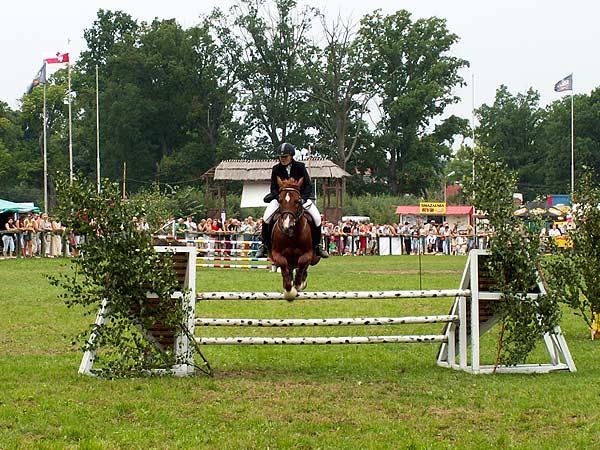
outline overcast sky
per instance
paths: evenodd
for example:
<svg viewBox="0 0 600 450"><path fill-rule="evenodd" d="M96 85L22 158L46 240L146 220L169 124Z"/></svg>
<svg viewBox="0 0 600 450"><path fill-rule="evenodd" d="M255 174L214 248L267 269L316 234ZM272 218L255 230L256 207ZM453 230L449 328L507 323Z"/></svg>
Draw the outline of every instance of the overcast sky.
<svg viewBox="0 0 600 450"><path fill-rule="evenodd" d="M569 74L574 73L574 93L588 93L599 85L600 63L595 50L600 40L600 28L597 24L600 8L596 2L579 0L564 1L554 0L500 0L496 1L454 0L298 0L302 4L316 6L329 17L359 20L361 16L378 8L388 15L399 9L407 9L415 18L436 16L447 19L449 30L461 37L454 49L454 54L470 62L471 67L461 73L470 86L455 91L462 99L460 104L448 111L470 119L473 102L476 108L484 103L492 104L497 87L505 83L513 94L524 92L531 86L540 92L543 106L561 97L552 90L555 82ZM197 24L199 15L207 13L216 5L226 10L235 2L230 0L171 1L141 0L23 0L15 1L3 0L0 12L0 42L4 60L0 74L0 99L14 108L19 107L19 99L49 53L67 49L67 41L71 39L70 50L72 62L85 47L83 30L91 27L98 9L126 11L135 19L149 21L155 18L163 19L176 18L184 28ZM470 85L474 76L474 90Z"/></svg>

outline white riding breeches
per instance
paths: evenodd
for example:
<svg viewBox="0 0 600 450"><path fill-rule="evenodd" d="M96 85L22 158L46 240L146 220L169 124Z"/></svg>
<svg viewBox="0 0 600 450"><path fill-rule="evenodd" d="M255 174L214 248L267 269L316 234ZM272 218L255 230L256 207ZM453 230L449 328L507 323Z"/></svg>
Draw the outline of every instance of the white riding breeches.
<svg viewBox="0 0 600 450"><path fill-rule="evenodd" d="M316 227L321 227L321 217L320 213L318 209L310 199L308 199L303 206L306 212L310 214ZM279 207L279 203L277 199L273 199L267 206L263 216L263 221L269 225L272 219Z"/></svg>

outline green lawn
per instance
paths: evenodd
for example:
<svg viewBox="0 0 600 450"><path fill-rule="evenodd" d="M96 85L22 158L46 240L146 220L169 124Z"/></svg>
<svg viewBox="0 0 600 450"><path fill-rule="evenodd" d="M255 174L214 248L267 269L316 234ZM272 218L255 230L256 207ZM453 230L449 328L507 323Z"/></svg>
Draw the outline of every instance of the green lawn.
<svg viewBox="0 0 600 450"><path fill-rule="evenodd" d="M67 269L63 260L0 260L0 449L80 448L89 449L123 448L298 449L329 448L365 449L432 448L543 448L570 449L597 448L600 437L600 387L598 342L591 342L583 321L566 310L562 327L579 372L557 372L545 375L471 375L436 366L437 344L319 346L203 347L215 373L213 378L206 377L103 380L77 375L81 352L69 342L95 318L65 306L59 298L60 291L50 285L43 275ZM418 257L334 257L310 269L308 290L360 290L457 288L466 258L462 257L423 257L420 281ZM211 317L343 317L447 314L453 299L404 299L400 300L246 301L199 302L196 314ZM272 291L281 289L281 275L259 270L199 269L198 291ZM363 327L325 328L241 329L236 334L291 335L395 334L395 327L382 330ZM402 327L401 334L440 333L441 324ZM487 334L481 345L487 358L493 358L496 332ZM201 330L203 335L227 335L230 329ZM545 353L540 349L531 359L546 363Z"/></svg>

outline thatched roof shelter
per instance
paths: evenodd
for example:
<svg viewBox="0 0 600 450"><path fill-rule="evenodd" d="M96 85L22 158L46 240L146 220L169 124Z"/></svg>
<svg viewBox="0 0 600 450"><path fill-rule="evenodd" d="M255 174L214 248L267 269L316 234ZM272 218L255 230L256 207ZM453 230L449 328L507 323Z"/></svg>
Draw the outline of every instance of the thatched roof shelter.
<svg viewBox="0 0 600 450"><path fill-rule="evenodd" d="M225 160L201 175L206 184L207 204L210 192L214 192L217 196L219 208L209 209L209 215L217 216L222 210L227 208L227 181L244 181L241 207L264 206L263 197L268 192L272 169L278 160ZM329 220L337 220L341 218L343 202L343 178L352 176L333 162L326 159L309 159L302 161L306 166L312 180L320 180L319 186L322 192L322 211Z"/></svg>
<svg viewBox="0 0 600 450"><path fill-rule="evenodd" d="M279 161L276 160L225 160L215 167L212 179L226 181L265 181L270 180L272 167ZM326 159L311 159L303 161L312 179L340 179L351 176L350 174L331 161ZM210 177L212 170L204 174Z"/></svg>

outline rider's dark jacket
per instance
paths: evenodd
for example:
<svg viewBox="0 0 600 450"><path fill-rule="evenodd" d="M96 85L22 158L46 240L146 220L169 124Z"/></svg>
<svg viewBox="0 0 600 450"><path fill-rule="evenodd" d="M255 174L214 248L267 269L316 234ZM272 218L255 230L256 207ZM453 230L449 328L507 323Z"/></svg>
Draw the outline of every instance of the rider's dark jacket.
<svg viewBox="0 0 600 450"><path fill-rule="evenodd" d="M290 178L297 180L303 177L304 179L301 189L301 196L303 200L314 199L312 184L310 177L304 163L293 160L290 164L291 168L289 176L286 167L280 163L277 164L272 168L270 191L272 198L277 198L279 191L279 187L277 181L277 177L280 177L282 180Z"/></svg>

